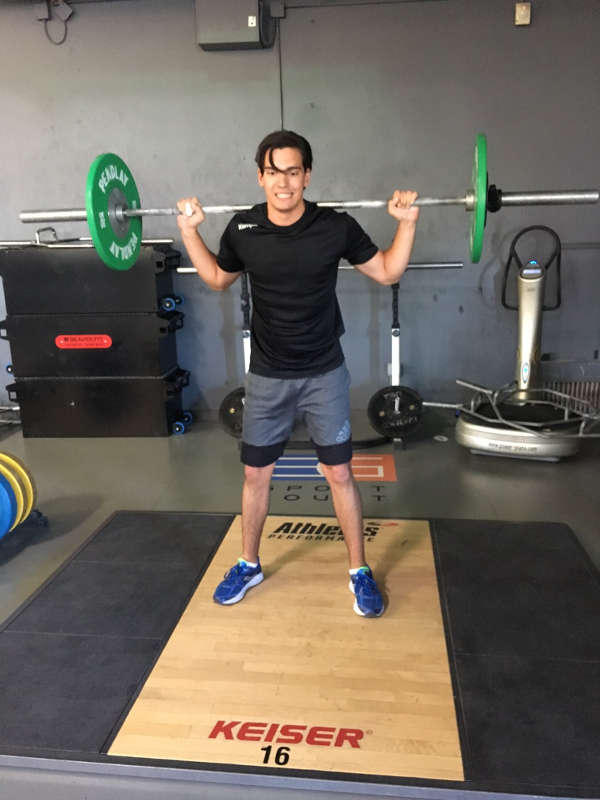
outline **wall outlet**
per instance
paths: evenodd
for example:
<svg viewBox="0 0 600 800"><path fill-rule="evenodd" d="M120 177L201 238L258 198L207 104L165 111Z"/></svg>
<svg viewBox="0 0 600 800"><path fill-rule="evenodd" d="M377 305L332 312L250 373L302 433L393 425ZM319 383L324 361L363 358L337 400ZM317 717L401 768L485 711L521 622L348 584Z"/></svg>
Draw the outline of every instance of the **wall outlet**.
<svg viewBox="0 0 600 800"><path fill-rule="evenodd" d="M517 2L515 5L515 17L514 22L516 26L529 25L531 24L531 2Z"/></svg>

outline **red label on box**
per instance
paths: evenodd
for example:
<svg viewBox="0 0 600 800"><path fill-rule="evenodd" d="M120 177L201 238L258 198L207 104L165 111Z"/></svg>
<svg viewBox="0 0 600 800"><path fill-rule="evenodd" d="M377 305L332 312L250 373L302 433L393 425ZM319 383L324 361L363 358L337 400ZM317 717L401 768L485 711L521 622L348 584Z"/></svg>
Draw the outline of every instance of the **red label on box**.
<svg viewBox="0 0 600 800"><path fill-rule="evenodd" d="M112 345L112 340L110 336L103 334L62 334L55 337L55 343L58 349L109 349Z"/></svg>

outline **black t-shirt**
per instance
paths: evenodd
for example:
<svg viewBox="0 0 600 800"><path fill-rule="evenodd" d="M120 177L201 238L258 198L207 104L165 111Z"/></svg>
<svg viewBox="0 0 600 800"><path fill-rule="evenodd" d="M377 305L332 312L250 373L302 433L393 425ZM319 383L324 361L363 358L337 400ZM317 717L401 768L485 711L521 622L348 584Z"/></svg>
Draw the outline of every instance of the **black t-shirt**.
<svg viewBox="0 0 600 800"><path fill-rule="evenodd" d="M251 333L252 339L250 371L263 376L289 378L321 374L337 367L344 361L339 339L345 330L335 291L339 262L343 257L353 264L361 264L373 257L378 249L361 227L351 216L305 201L305 212L297 222L289 226L278 226L268 220L266 202L233 216L222 236L217 261L220 268L228 272L248 271L251 285L253 305Z"/></svg>

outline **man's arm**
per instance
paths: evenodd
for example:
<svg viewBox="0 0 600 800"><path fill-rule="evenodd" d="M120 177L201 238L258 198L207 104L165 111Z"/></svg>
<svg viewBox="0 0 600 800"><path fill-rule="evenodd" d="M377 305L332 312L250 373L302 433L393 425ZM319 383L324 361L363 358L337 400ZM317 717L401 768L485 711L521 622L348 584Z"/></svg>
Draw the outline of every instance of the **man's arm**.
<svg viewBox="0 0 600 800"><path fill-rule="evenodd" d="M417 193L408 191L402 192L396 190L388 203L388 213L398 220L398 226L391 246L385 251L380 250L368 261L363 264L355 265L356 269L382 285L391 285L399 281L408 265L414 242L419 211L419 207L412 206L417 197Z"/></svg>
<svg viewBox="0 0 600 800"><path fill-rule="evenodd" d="M221 269L218 265L215 254L209 250L198 232L197 227L204 221L205 216L197 198L184 198L178 202L177 206L182 213L176 218L181 232L182 240L193 266L206 284L213 290L222 291L228 288L239 276L241 272L232 273Z"/></svg>

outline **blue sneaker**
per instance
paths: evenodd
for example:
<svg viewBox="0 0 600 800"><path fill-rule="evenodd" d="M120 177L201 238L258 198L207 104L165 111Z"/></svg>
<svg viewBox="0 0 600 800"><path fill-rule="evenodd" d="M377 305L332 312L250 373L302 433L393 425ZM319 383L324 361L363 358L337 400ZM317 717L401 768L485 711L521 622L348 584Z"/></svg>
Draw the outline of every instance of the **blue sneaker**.
<svg viewBox="0 0 600 800"><path fill-rule="evenodd" d="M213 596L214 601L220 604L233 604L242 600L247 590L263 581L264 576L259 562L256 567L250 567L241 557L236 564L225 574L224 579L217 587Z"/></svg>
<svg viewBox="0 0 600 800"><path fill-rule="evenodd" d="M354 611L359 615L367 617L378 617L384 612L384 604L383 599L369 567L362 567L357 574L350 576L349 588L355 596Z"/></svg>

